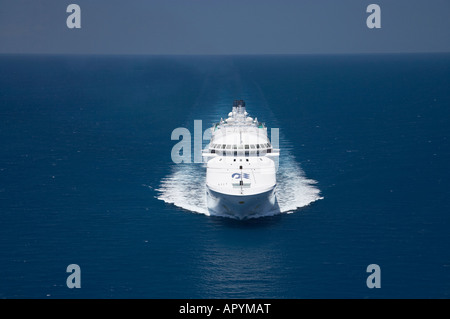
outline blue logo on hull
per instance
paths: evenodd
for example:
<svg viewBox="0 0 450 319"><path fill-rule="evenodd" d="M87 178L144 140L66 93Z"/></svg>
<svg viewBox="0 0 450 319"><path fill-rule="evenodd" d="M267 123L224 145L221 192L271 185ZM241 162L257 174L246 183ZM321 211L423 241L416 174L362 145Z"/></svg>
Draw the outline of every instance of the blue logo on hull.
<svg viewBox="0 0 450 319"><path fill-rule="evenodd" d="M233 175L232 173L232 178L236 179L240 179L241 178L241 174L239 173L234 173ZM250 175L247 173L243 173L243 178L246 179L250 179Z"/></svg>

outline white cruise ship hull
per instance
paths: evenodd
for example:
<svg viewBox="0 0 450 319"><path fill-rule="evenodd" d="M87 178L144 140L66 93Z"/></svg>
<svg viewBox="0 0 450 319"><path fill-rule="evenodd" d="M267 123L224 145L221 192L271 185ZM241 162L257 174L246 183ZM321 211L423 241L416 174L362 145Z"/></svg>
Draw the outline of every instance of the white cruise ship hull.
<svg viewBox="0 0 450 319"><path fill-rule="evenodd" d="M234 100L232 111L227 119L222 119L211 128L211 140L207 148L202 152L206 165L206 192L208 209L211 215L232 217L239 219L245 219L276 214L280 211L275 195L276 183L276 161L279 155L279 149L273 148L267 134L267 129L264 124L248 116L244 100Z"/></svg>
<svg viewBox="0 0 450 319"><path fill-rule="evenodd" d="M245 219L275 214L279 212L279 208L275 193L275 185L272 189L258 194L246 195L233 195L221 193L214 191L207 186L207 203L210 214L214 216L226 216L241 219Z"/></svg>

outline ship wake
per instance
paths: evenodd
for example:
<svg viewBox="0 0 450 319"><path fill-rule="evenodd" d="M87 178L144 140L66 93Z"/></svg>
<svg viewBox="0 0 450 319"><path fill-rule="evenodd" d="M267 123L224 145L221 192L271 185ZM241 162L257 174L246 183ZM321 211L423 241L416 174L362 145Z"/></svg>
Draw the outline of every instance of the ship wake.
<svg viewBox="0 0 450 319"><path fill-rule="evenodd" d="M203 164L180 164L172 166L172 171L169 175L162 179L160 185L156 190L158 194L156 198L170 204L172 204L185 210L210 216L210 213L207 207L205 182L206 174L206 170ZM288 154L284 154L280 159L279 168L277 172L277 190L276 195L280 210L275 211L261 212L262 213L251 217L253 218L271 216L278 214L298 212L303 207L323 198L315 180L308 179L301 168L292 155ZM232 217L226 214L226 217Z"/></svg>

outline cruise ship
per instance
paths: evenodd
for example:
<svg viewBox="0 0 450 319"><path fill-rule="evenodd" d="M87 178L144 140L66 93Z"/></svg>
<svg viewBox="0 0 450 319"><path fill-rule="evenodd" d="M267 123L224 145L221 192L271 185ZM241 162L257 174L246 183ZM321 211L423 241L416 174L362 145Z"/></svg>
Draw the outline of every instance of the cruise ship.
<svg viewBox="0 0 450 319"><path fill-rule="evenodd" d="M276 174L277 168L275 162L279 155L279 149L273 148L267 134L267 127L255 118L250 117L246 111L244 100L235 100L231 111L226 119L222 119L211 128L211 139L209 145L201 152L206 164L206 192L208 209L211 215L228 216L240 219L244 219L261 216L271 212L279 211L278 203L276 197Z"/></svg>

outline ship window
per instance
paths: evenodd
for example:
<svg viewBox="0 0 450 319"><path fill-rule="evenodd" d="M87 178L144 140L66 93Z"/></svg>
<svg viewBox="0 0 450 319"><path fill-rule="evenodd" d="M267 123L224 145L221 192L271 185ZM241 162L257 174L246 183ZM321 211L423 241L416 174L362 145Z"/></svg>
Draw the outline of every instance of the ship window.
<svg viewBox="0 0 450 319"><path fill-rule="evenodd" d="M239 145L238 149L239 147L239 149L243 149L243 145L241 145L243 144Z"/></svg>
<svg viewBox="0 0 450 319"><path fill-rule="evenodd" d="M260 146L260 148L264 148L264 144L259 144Z"/></svg>
<svg viewBox="0 0 450 319"><path fill-rule="evenodd" d="M245 156L249 156L249 151L245 151Z"/></svg>
<svg viewBox="0 0 450 319"><path fill-rule="evenodd" d="M269 145L270 144L266 143L266 147L269 147Z"/></svg>
<svg viewBox="0 0 450 319"><path fill-rule="evenodd" d="M234 151L234 156L237 156L237 151Z"/></svg>
<svg viewBox="0 0 450 319"><path fill-rule="evenodd" d="M237 149L237 145L233 145L233 149Z"/></svg>
<svg viewBox="0 0 450 319"><path fill-rule="evenodd" d="M253 149L255 149L255 145L253 144L252 144L249 146Z"/></svg>
<svg viewBox="0 0 450 319"><path fill-rule="evenodd" d="M226 149L231 149L231 145L226 145Z"/></svg>
<svg viewBox="0 0 450 319"><path fill-rule="evenodd" d="M249 145L245 145L245 149L249 149Z"/></svg>
<svg viewBox="0 0 450 319"><path fill-rule="evenodd" d="M258 144L256 144L256 148L259 149L260 147L260 145Z"/></svg>
<svg viewBox="0 0 450 319"><path fill-rule="evenodd" d="M226 145L224 144L222 144L222 149L225 149Z"/></svg>

